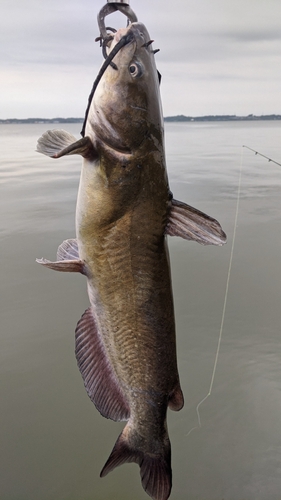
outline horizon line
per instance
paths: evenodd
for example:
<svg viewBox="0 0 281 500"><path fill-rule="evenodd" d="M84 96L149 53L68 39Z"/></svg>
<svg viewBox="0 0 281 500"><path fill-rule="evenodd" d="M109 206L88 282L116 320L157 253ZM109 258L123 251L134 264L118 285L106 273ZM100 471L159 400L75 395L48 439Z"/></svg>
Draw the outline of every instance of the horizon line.
<svg viewBox="0 0 281 500"><path fill-rule="evenodd" d="M226 114L217 114L202 115L194 116L181 114L165 116L163 117L164 121L197 121L208 120L212 121L219 120L244 120L273 119L281 119L281 115L272 113L270 114L264 114L260 115L250 114L246 115ZM81 117L55 117L51 118L37 117L29 117L27 118L14 118L0 119L0 123L18 122L39 123L81 123L85 120Z"/></svg>

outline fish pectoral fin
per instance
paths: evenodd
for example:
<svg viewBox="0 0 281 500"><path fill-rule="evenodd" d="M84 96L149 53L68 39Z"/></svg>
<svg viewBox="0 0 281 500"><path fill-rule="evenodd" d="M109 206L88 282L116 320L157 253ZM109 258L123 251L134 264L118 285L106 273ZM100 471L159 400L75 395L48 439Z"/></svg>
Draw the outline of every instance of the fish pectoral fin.
<svg viewBox="0 0 281 500"><path fill-rule="evenodd" d="M87 393L90 398L98 410L104 417L109 418L115 421L129 420L130 412L128 404L107 355L98 327L94 312L90 306L82 316L77 325L75 333L75 352L78 366L82 376Z"/></svg>
<svg viewBox="0 0 281 500"><path fill-rule="evenodd" d="M78 272L85 275L87 274L86 271L83 261L79 260L69 260L55 261L53 262L43 258L39 259L36 259L36 262L50 269L62 272Z"/></svg>
<svg viewBox="0 0 281 500"><path fill-rule="evenodd" d="M217 220L198 210L180 201L173 199L171 208L165 233L171 236L179 236L185 239L195 241L203 245L216 245L221 246L226 243L226 235L222 229L221 226Z"/></svg>
<svg viewBox="0 0 281 500"><path fill-rule="evenodd" d="M175 388L169 396L169 398L168 405L170 409L174 411L178 411L182 409L184 405L184 399L182 391L180 386L179 383L178 383Z"/></svg>
<svg viewBox="0 0 281 500"><path fill-rule="evenodd" d="M89 137L85 137L79 140L78 140L71 134L66 131L62 130L48 130L38 139L37 146L37 152L38 152L53 158L59 158L66 155L79 154L85 158L92 159L96 158L98 155Z"/></svg>

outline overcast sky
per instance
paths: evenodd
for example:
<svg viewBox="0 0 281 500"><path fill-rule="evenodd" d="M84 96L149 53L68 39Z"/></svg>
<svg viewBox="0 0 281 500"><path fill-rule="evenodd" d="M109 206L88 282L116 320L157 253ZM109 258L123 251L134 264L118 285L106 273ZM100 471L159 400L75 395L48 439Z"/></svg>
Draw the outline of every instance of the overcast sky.
<svg viewBox="0 0 281 500"><path fill-rule="evenodd" d="M195 116L210 114L281 114L281 0L131 0L130 5L155 41L154 47L161 50L156 56L158 68L162 75L162 101L165 116L180 114ZM96 16L107 0L0 0L1 11L0 22L0 89L0 118L55 117L83 117L93 81L103 60L99 45L93 41L98 34ZM125 16L110 15L106 23L117 28L124 25Z"/></svg>

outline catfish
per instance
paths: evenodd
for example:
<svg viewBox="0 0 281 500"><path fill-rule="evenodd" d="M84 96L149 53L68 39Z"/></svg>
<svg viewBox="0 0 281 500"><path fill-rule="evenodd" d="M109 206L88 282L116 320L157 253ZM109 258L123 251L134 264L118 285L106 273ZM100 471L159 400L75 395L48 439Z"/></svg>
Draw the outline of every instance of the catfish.
<svg viewBox="0 0 281 500"><path fill-rule="evenodd" d="M170 192L165 161L163 119L159 87L159 79L150 37L144 25L137 21L114 33L109 50L114 56L103 72L89 105L85 126L85 136L79 140L67 132L60 130L48 130L38 141L37 151L54 158L75 154L83 156L83 162L76 211L76 239L66 240L60 245L55 263L44 258L37 261L45 267L64 272L79 272L86 276L90 305L78 322L75 333L77 363L82 376L87 393L102 416L117 421L127 421L101 473L102 477L119 465L132 461L139 465L143 489L155 500L168 500L172 484L171 449L166 420L167 408L177 411L183 407L184 401L179 379L176 352L175 323L167 235L177 236L203 244L224 245L226 237L219 223L214 219L182 202L175 200ZM113 52L122 39L126 41L120 49Z"/></svg>

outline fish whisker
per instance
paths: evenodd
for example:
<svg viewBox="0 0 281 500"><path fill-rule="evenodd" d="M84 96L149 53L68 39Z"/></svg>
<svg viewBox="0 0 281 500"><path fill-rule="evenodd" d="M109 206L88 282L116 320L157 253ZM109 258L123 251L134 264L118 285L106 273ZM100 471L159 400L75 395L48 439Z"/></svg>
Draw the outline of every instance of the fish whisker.
<svg viewBox="0 0 281 500"><path fill-rule="evenodd" d="M102 42L102 51L104 59L107 59L108 55L106 49L109 41L113 40L113 35L112 37L111 35ZM118 70L117 65L111 61L110 64L110 65L113 69Z"/></svg>
<svg viewBox="0 0 281 500"><path fill-rule="evenodd" d="M146 48L154 42L154 40L149 40L149 41L145 43L140 47L145 47Z"/></svg>

